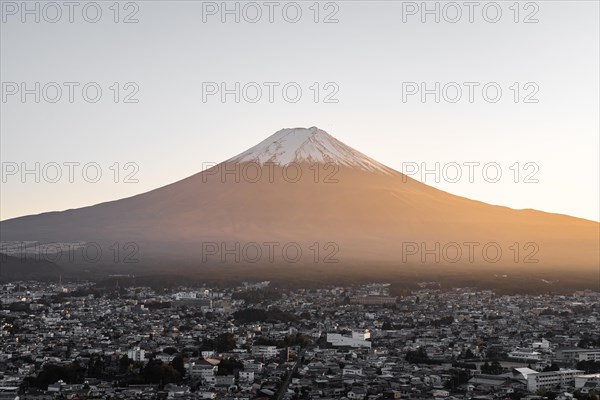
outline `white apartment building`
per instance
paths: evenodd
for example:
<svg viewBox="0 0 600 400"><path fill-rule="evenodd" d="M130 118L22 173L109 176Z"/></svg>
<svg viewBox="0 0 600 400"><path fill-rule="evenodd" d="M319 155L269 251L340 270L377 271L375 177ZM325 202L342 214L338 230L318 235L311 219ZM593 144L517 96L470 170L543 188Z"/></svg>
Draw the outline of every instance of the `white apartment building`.
<svg viewBox="0 0 600 400"><path fill-rule="evenodd" d="M332 346L337 347L343 347L366 348L371 348L372 343L366 339L370 339L370 333L367 329L363 332L352 331L351 336L346 336L341 334L333 333L327 333L327 342L332 344Z"/></svg>
<svg viewBox="0 0 600 400"><path fill-rule="evenodd" d="M514 359L523 360L540 360L541 358L541 353L534 351L517 350L519 349L509 352L507 356Z"/></svg>
<svg viewBox="0 0 600 400"><path fill-rule="evenodd" d="M600 361L600 349L571 348L563 348L557 350L557 358L562 361L570 361L574 362L585 361Z"/></svg>
<svg viewBox="0 0 600 400"><path fill-rule="evenodd" d="M584 371L572 369L562 369L558 371L553 371L532 373L527 375L527 387L530 392L535 392L543 387L549 389L559 385L567 384L574 385L576 376L582 375Z"/></svg>
<svg viewBox="0 0 600 400"><path fill-rule="evenodd" d="M199 359L189 364L187 370L188 375L194 378L201 378L205 382L211 382L216 375L218 367L217 364L215 364L203 359Z"/></svg>
<svg viewBox="0 0 600 400"><path fill-rule="evenodd" d="M252 354L255 355L264 357L268 358L277 356L278 352L277 347L275 346L260 345L258 346L253 346L252 349Z"/></svg>
<svg viewBox="0 0 600 400"><path fill-rule="evenodd" d="M135 362L140 362L145 361L145 350L141 349L138 347L128 351L127 355L129 359L133 360Z"/></svg>
<svg viewBox="0 0 600 400"><path fill-rule="evenodd" d="M533 342L532 344L532 348L535 349L539 349L546 350L550 348L550 342L544 338L542 338L542 340L538 342Z"/></svg>

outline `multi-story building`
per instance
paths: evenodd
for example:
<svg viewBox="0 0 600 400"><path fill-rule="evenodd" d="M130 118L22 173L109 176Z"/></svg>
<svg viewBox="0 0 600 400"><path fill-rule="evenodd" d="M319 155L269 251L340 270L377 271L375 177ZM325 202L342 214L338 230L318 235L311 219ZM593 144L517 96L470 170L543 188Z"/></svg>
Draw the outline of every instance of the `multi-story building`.
<svg viewBox="0 0 600 400"><path fill-rule="evenodd" d="M556 354L559 361L569 362L590 361L600 361L600 349L571 348L562 348L558 349Z"/></svg>
<svg viewBox="0 0 600 400"><path fill-rule="evenodd" d="M141 362L145 361L145 350L141 349L138 347L128 351L127 355L129 359L134 361L135 362Z"/></svg>
<svg viewBox="0 0 600 400"><path fill-rule="evenodd" d="M278 352L278 351L276 346L259 345L257 346L253 346L252 349L252 354L258 356L267 357L265 358L273 357L277 356Z"/></svg>
<svg viewBox="0 0 600 400"><path fill-rule="evenodd" d="M204 359L199 359L189 363L188 368L188 375L194 378L200 378L204 381L212 381L216 375L218 367L216 363L208 361Z"/></svg>
<svg viewBox="0 0 600 400"><path fill-rule="evenodd" d="M334 333L327 333L327 342L332 344L332 346L337 347L348 347L367 348L371 348L371 342L365 339L370 339L370 333L367 329L363 332L359 332L353 331L350 337L345 335Z"/></svg>
<svg viewBox="0 0 600 400"><path fill-rule="evenodd" d="M530 392L535 392L542 388L551 389L558 385L562 385L567 384L574 385L576 376L582 375L584 371L572 369L561 369L558 371L552 371L533 373L527 375L527 387Z"/></svg>
<svg viewBox="0 0 600 400"><path fill-rule="evenodd" d="M515 359L527 361L528 360L540 360L541 358L541 353L534 351L515 350L508 353L508 357Z"/></svg>

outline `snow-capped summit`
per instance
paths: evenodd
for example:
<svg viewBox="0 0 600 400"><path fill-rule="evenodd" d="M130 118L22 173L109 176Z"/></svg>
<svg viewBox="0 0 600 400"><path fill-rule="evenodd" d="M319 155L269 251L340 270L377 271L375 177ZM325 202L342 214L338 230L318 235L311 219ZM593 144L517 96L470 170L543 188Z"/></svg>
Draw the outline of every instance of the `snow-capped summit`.
<svg viewBox="0 0 600 400"><path fill-rule="evenodd" d="M246 151L232 158L226 162L255 162L260 164L271 163L281 166L285 166L294 163L332 163L343 166L359 168L368 171L376 171L386 173L392 173L389 168L341 142L326 132L316 127L305 128L282 129Z"/></svg>

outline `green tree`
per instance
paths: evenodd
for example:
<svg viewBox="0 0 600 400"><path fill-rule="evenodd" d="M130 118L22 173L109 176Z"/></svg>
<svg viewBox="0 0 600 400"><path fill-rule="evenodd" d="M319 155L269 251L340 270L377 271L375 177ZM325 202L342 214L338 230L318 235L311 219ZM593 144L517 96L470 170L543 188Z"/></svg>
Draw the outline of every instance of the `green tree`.
<svg viewBox="0 0 600 400"><path fill-rule="evenodd" d="M232 333L223 333L216 338L215 341L216 350L221 353L224 352L228 352L236 348L236 344L235 337Z"/></svg>
<svg viewBox="0 0 600 400"><path fill-rule="evenodd" d="M234 358L225 358L219 363L217 373L219 375L231 375L237 370L243 369L243 364L238 360Z"/></svg>
<svg viewBox="0 0 600 400"><path fill-rule="evenodd" d="M177 355L177 356L173 358L171 364L176 371L178 371L182 378L185 374L184 362L183 358L181 355Z"/></svg>
<svg viewBox="0 0 600 400"><path fill-rule="evenodd" d="M119 360L119 372L121 373L125 373L129 368L130 364L134 363L129 359L130 358L126 355L123 355Z"/></svg>
<svg viewBox="0 0 600 400"><path fill-rule="evenodd" d="M170 383L176 383L181 380L181 376L177 370L170 364L166 364L159 360L150 360L146 365L143 370L142 374L144 379L146 383L156 384L160 384L162 385Z"/></svg>
<svg viewBox="0 0 600 400"><path fill-rule="evenodd" d="M502 373L503 369L501 365L498 361L494 361L490 364L486 361L481 367L481 372L484 374L494 375L498 375Z"/></svg>
<svg viewBox="0 0 600 400"><path fill-rule="evenodd" d="M558 371L560 370L559 366L555 363L553 363L550 365L545 367L542 372Z"/></svg>

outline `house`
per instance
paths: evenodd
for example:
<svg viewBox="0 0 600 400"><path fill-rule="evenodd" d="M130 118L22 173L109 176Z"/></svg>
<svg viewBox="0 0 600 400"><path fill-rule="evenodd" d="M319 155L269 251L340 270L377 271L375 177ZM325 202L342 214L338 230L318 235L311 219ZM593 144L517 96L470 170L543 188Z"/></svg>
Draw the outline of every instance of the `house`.
<svg viewBox="0 0 600 400"><path fill-rule="evenodd" d="M250 383L254 381L255 377L255 372L251 371L240 371L239 374L239 381L242 382L246 382Z"/></svg>
<svg viewBox="0 0 600 400"><path fill-rule="evenodd" d="M355 387L348 392L346 396L350 399L357 399L361 400L365 398L367 394L367 392L364 388L360 387Z"/></svg>
<svg viewBox="0 0 600 400"><path fill-rule="evenodd" d="M232 375L217 375L216 378L216 386L222 387L226 387L234 385L235 381L235 377Z"/></svg>
<svg viewBox="0 0 600 400"><path fill-rule="evenodd" d="M173 384L168 384L164 386L164 390L168 392L167 393L168 398L171 398L186 395L184 394L190 393L190 387L188 386L182 385L184 386L180 386Z"/></svg>
<svg viewBox="0 0 600 400"><path fill-rule="evenodd" d="M217 372L219 362L217 360L205 359L198 359L195 361L193 361L188 364L187 372L190 377L196 378L200 378L206 381L215 376Z"/></svg>
<svg viewBox="0 0 600 400"><path fill-rule="evenodd" d="M596 374L579 375L575 377L575 381L574 385L575 389L580 389L587 385L589 383L594 383L594 387L595 386L600 383L600 373L594 373Z"/></svg>

